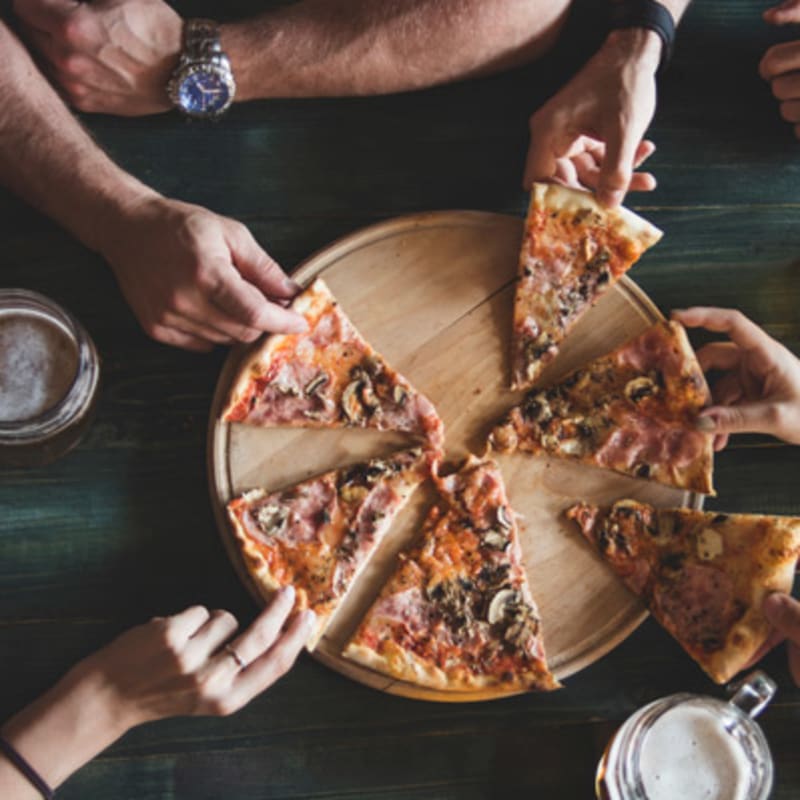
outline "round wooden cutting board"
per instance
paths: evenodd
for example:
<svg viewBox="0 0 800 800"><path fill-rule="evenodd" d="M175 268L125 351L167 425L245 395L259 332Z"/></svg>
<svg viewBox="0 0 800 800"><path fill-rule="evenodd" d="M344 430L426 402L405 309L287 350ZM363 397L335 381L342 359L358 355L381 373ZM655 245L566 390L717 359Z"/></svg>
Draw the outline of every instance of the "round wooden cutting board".
<svg viewBox="0 0 800 800"><path fill-rule="evenodd" d="M435 404L446 426L446 456L454 465L471 451L480 454L490 426L523 395L509 391L509 347L514 285L523 220L482 212L438 212L398 218L365 229L335 243L305 261L294 277L303 285L320 274L364 337ZM562 518L562 510L579 499L606 504L625 496L662 506L701 506L699 496L562 460L515 454L498 458L512 505L519 515L522 544L530 586L541 613L548 660L558 679L564 679L597 660L629 635L647 616L642 606L598 559L573 526ZM393 451L404 443L400 437L361 430L264 429L218 422L233 377L249 349L233 349L223 369L212 406L209 435L209 463L212 500L220 532L239 575L256 598L264 601L246 571L227 521L225 505L235 495L258 486L274 491L320 472ZM385 691L419 699L454 701L487 700L507 693L444 693L393 680L342 658L340 652L391 571L397 554L415 535L432 498L431 488L417 491L338 611L313 656L352 679ZM633 281L625 278L579 321L541 382L555 378L633 337L662 315Z"/></svg>

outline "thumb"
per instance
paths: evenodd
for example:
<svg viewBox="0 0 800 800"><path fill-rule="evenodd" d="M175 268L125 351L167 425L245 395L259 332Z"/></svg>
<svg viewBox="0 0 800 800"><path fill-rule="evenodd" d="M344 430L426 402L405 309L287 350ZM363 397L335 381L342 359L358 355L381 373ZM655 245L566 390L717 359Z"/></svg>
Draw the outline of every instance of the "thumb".
<svg viewBox="0 0 800 800"><path fill-rule="evenodd" d="M768 595L762 603L762 612L768 621L780 634L796 644L800 644L800 603L789 595L779 592L775 592Z"/></svg>
<svg viewBox="0 0 800 800"><path fill-rule="evenodd" d="M800 23L800 0L785 0L785 1L764 11L764 18L769 24L780 25L791 23Z"/></svg>
<svg viewBox="0 0 800 800"><path fill-rule="evenodd" d="M713 406L702 411L697 422L697 427L704 432L718 434L744 433L746 432L774 434L775 430L775 417L776 407L774 403L760 402L754 402L727 406Z"/></svg>
<svg viewBox="0 0 800 800"><path fill-rule="evenodd" d="M638 143L632 134L620 128L606 143L606 154L601 167L597 191L597 195L600 202L607 206L614 207L621 204L630 184Z"/></svg>

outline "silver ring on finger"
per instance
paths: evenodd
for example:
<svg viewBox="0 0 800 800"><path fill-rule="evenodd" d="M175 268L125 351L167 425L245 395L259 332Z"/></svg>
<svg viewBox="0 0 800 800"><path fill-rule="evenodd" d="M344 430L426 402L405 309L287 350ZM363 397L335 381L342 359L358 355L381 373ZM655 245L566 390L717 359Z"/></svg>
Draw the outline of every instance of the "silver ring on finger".
<svg viewBox="0 0 800 800"><path fill-rule="evenodd" d="M224 647L225 652L231 656L236 663L240 670L244 670L247 666L246 662L242 658L236 650L231 644L226 644Z"/></svg>

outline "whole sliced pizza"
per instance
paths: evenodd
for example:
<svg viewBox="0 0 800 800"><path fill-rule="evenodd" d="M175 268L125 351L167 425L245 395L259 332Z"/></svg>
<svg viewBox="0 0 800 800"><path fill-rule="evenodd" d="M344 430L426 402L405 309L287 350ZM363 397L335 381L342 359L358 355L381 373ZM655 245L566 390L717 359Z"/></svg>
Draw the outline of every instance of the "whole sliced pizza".
<svg viewBox="0 0 800 800"><path fill-rule="evenodd" d="M521 250L514 308L512 340L512 389L527 388L536 382L544 368L554 359L565 336L580 316L616 283L619 279L662 234L655 226L625 208L605 208L591 194L559 185L538 183L533 185Z"/></svg>
<svg viewBox="0 0 800 800"><path fill-rule="evenodd" d="M317 279L295 299L290 307L307 320L308 331L295 334L273 334L245 361L233 383L223 417L225 421L264 426L340 427L365 427L413 434L428 441L433 448L441 448L444 436L442 423L431 402L390 366L363 338L341 308L322 279Z"/></svg>
<svg viewBox="0 0 800 800"><path fill-rule="evenodd" d="M296 607L301 610L309 608L317 614L317 626L307 645L310 651L315 647L336 610L415 488L431 474L433 455L431 451L412 449L328 472L276 492L254 489L228 503L228 515L246 567L260 593L267 600L281 587L292 584L296 591Z"/></svg>
<svg viewBox="0 0 800 800"><path fill-rule="evenodd" d="M344 656L395 678L442 690L475 691L491 687L497 691L550 690L559 686L546 665L539 615L528 586L523 566L515 516L508 502L499 469L494 462L470 457L459 472L436 480L440 496L424 523L419 544L400 557L399 568L386 584L345 650Z"/></svg>
<svg viewBox="0 0 800 800"><path fill-rule="evenodd" d="M567 517L575 521L604 560L634 594L640 596L656 619L717 683L724 683L745 667L769 636L772 628L760 611L763 598L772 591L790 592L800 551L800 518L744 514L729 514L681 509L661 510L633 500L622 500L607 508L580 502L566 511Z"/></svg>
<svg viewBox="0 0 800 800"><path fill-rule="evenodd" d="M713 441L711 436L698 430L695 424L700 410L710 403L710 393L704 376L682 326L676 322L659 322L611 353L587 364L549 388L531 390L521 404L511 409L490 434L489 447L498 452L524 451L568 458L635 477L646 478L684 489L713 495Z"/></svg>

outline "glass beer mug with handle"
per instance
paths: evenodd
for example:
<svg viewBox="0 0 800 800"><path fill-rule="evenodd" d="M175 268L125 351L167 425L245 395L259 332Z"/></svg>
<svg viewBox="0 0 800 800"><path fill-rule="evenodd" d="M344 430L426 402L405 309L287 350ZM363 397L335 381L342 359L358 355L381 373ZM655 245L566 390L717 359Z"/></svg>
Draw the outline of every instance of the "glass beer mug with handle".
<svg viewBox="0 0 800 800"><path fill-rule="evenodd" d="M596 782L596 796L602 800L759 800L766 800L771 789L773 777L772 759L765 737L755 718L770 701L776 689L775 683L763 672L756 670L735 686L731 699L727 702L712 697L682 693L656 700L633 714L613 736L598 767Z"/></svg>

